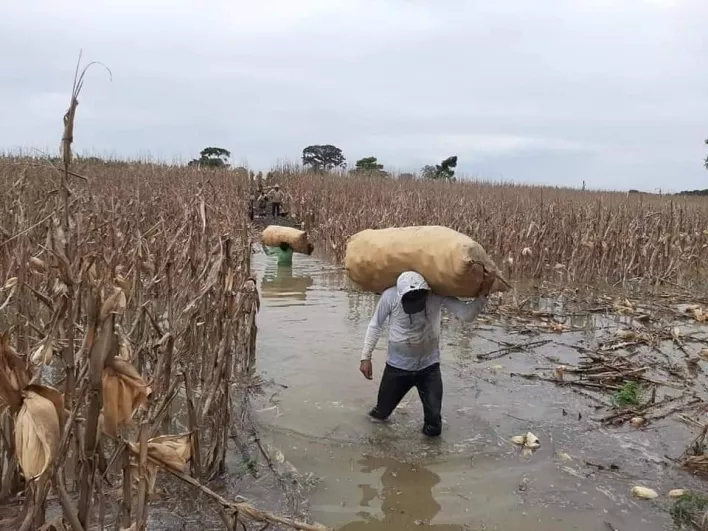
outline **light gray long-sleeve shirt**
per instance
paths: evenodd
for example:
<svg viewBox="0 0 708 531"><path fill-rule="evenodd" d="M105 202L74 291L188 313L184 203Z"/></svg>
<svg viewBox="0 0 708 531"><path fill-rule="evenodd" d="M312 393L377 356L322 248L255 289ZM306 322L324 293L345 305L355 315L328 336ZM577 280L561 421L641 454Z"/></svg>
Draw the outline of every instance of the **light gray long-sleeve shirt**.
<svg viewBox="0 0 708 531"><path fill-rule="evenodd" d="M374 314L367 328L361 360L370 360L384 325L389 319L389 337L387 359L389 365L403 370L416 371L424 369L440 361L439 342L443 307L463 321L472 322L486 306L487 297L480 296L470 302L465 302L453 297L445 297L430 293L427 298L425 311L414 314L406 314L401 305L401 298L396 287L391 287L383 293L378 303Z"/></svg>

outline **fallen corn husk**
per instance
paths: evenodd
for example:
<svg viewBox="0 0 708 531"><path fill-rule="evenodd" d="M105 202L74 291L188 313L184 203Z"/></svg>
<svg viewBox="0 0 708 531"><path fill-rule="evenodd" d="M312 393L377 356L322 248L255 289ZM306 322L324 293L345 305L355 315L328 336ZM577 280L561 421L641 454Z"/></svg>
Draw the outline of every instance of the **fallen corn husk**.
<svg viewBox="0 0 708 531"><path fill-rule="evenodd" d="M510 440L512 443L530 449L535 449L541 446L539 439L531 432L527 432L527 434L512 437Z"/></svg>
<svg viewBox="0 0 708 531"><path fill-rule="evenodd" d="M147 400L152 391L150 388L130 362L119 358L114 358L108 361L103 372L103 397L104 429L107 434L115 436L119 427L131 423L133 415L137 408L147 404Z"/></svg>
<svg viewBox="0 0 708 531"><path fill-rule="evenodd" d="M554 373L556 380L561 381L563 381L566 368L566 366L562 365L555 367Z"/></svg>
<svg viewBox="0 0 708 531"><path fill-rule="evenodd" d="M643 499L654 499L658 497L658 493L652 489L640 486L636 486L631 489L631 494L635 497Z"/></svg>
<svg viewBox="0 0 708 531"><path fill-rule="evenodd" d="M520 436L515 436L511 437L510 441L514 444L522 446L526 443L525 442L526 438L525 435L518 435Z"/></svg>
<svg viewBox="0 0 708 531"><path fill-rule="evenodd" d="M685 489L673 489L669 491L668 496L672 498L678 498L688 493L689 492Z"/></svg>
<svg viewBox="0 0 708 531"><path fill-rule="evenodd" d="M637 416L630 419L630 425L634 427L640 427L645 424L646 421L645 418Z"/></svg>
<svg viewBox="0 0 708 531"><path fill-rule="evenodd" d="M533 449L537 448L541 446L539 439L533 434L529 431L526 435L525 447L532 449Z"/></svg>
<svg viewBox="0 0 708 531"><path fill-rule="evenodd" d="M191 457L192 448L191 439L191 433L177 435L166 435L158 436L148 440L148 456L159 461L161 464L181 473ZM154 492L155 483L157 475L158 467L156 463L148 461L147 467L148 492ZM139 482L139 467L136 461L140 451L140 443L129 443L131 449L135 454L133 462L131 465L133 472L132 477Z"/></svg>
<svg viewBox="0 0 708 531"><path fill-rule="evenodd" d="M21 468L26 479L30 481L43 474L51 464L55 456L60 437L60 429L57 409L52 401L31 390L25 393L22 406L15 420L15 450Z"/></svg>
<svg viewBox="0 0 708 531"><path fill-rule="evenodd" d="M561 451L557 453L558 458L562 460L563 461L568 462L572 461L572 457L567 453L563 451Z"/></svg>

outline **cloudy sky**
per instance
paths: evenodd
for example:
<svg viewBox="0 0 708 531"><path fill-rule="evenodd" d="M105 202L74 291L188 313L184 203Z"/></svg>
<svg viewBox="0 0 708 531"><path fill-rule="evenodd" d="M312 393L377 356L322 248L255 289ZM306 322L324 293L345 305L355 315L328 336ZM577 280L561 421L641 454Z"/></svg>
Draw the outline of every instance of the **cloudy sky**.
<svg viewBox="0 0 708 531"><path fill-rule="evenodd" d="M297 160L304 146L329 142L341 148L349 162L372 154L392 170L413 171L456 153L461 171L470 176L537 183L619 189L670 190L708 187L708 172L701 167L708 148L702 141L708 136L708 0L258 0L212 0L4 1L0 19L0 148L57 150L78 51L84 49L84 59L101 61L112 69L113 79L99 69L90 70L79 106L75 139L76 150L102 155L189 159L207 144L231 149L235 162L264 170L280 160Z"/></svg>

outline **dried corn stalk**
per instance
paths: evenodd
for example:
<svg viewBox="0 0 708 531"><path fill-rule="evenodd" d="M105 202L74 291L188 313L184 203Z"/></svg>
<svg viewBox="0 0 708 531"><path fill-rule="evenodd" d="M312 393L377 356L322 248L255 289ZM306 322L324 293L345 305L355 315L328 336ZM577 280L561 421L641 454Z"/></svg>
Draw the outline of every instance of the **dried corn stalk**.
<svg viewBox="0 0 708 531"><path fill-rule="evenodd" d="M133 415L139 406L147 405L147 400L152 391L150 388L130 362L119 358L115 358L108 361L103 372L103 404L104 432L112 436L117 435L118 428L131 423Z"/></svg>
<svg viewBox="0 0 708 531"><path fill-rule="evenodd" d="M17 458L27 481L32 480L43 474L51 464L55 456L60 437L59 417L54 402L31 390L25 393L22 406L15 420L15 442Z"/></svg>

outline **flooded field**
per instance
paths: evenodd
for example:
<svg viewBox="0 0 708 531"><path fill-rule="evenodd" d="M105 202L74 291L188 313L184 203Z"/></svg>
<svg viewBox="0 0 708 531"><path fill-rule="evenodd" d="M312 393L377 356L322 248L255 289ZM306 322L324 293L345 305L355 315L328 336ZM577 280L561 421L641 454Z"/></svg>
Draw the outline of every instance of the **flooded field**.
<svg viewBox="0 0 708 531"><path fill-rule="evenodd" d="M366 381L357 370L366 327L377 297L349 290L342 270L317 259L296 254L292 268L280 267L258 252L252 265L259 278L260 303L257 371L268 382L261 397L254 401L256 419L263 437L275 449L276 461L296 467L298 479L309 491L313 520L344 530L535 530L642 531L673 529L667 493L672 488L704 489L704 484L672 464L695 435L696 428L671 416L643 428L602 426L598 419L609 411L585 390L521 378L513 374L550 373L557 364L577 365L581 350L622 325L622 317L573 316L564 333L542 332L526 338L523 330L501 325L493 314L473 324L462 324L452 319L443 323L444 432L441 440L432 442L421 435L422 411L417 395L411 391L387 425L370 424L365 413L373 404L385 359L385 334L374 355L375 382ZM541 440L541 448L526 455L508 439L530 431ZM477 356L497 351L509 342L537 345L484 361ZM629 494L634 485L650 486L660 494L656 500L638 500ZM706 384L701 375L695 386L702 397Z"/></svg>

